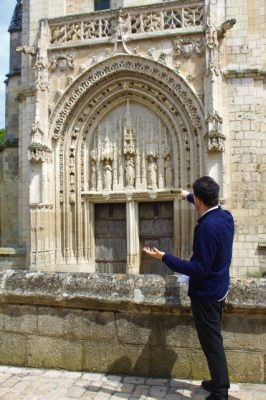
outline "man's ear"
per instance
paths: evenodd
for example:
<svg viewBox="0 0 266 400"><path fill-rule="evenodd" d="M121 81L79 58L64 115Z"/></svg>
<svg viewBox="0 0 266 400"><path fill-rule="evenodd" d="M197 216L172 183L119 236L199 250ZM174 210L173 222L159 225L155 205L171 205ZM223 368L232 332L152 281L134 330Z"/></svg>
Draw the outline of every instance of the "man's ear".
<svg viewBox="0 0 266 400"><path fill-rule="evenodd" d="M194 195L194 201L196 209L199 210L201 208L202 204L202 200L197 197Z"/></svg>

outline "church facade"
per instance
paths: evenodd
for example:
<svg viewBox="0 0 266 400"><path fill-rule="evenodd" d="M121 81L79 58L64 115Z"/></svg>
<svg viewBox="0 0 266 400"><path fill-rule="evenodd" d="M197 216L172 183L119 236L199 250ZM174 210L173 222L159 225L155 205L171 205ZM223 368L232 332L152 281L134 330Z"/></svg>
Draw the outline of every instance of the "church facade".
<svg viewBox="0 0 266 400"><path fill-rule="evenodd" d="M1 221L0 268L27 268L31 270L56 271L139 273L168 273L167 268L144 257L141 251L142 244L153 245L185 258L190 256L196 216L192 206L178 199L179 187L190 189L195 179L203 175L210 175L219 183L221 190L221 205L232 212L236 221L236 230L232 271L233 277L260 276L265 271L266 253L266 159L265 100L266 53L260 50L266 45L265 17L266 11L260 1L221 0L187 1L122 1L59 0L55 2L44 0L18 0L10 27L10 70L7 76L7 142L0 148L0 201Z"/></svg>

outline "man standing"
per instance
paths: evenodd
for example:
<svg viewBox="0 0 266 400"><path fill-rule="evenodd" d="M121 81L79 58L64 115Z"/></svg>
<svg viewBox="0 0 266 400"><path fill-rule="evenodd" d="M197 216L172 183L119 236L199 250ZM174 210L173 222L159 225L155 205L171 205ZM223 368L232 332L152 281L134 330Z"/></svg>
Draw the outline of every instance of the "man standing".
<svg viewBox="0 0 266 400"><path fill-rule="evenodd" d="M143 251L149 255L164 262L174 271L189 276L189 287L188 294L191 299L192 312L199 340L210 370L211 380L202 382L203 388L211 393L205 400L228 400L228 390L230 386L226 359L221 332L221 322L223 307L229 288L229 271L232 255L232 248L234 232L234 223L232 215L218 206L219 194L219 186L211 177L205 176L196 180L193 185L193 194L182 189L181 196L194 204L199 217L194 233L193 248L193 254L190 261L183 260L154 248L144 247Z"/></svg>

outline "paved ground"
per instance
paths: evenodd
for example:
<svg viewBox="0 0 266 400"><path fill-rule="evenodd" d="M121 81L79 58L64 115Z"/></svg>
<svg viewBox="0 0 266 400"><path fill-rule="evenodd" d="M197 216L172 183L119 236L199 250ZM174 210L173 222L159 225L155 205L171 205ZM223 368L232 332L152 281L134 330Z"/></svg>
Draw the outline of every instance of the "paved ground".
<svg viewBox="0 0 266 400"><path fill-rule="evenodd" d="M72 399L93 400L117 400L126 399L153 400L157 399L176 400L183 400L187 399L204 400L208 393L201 389L199 381L193 381L170 379L159 379L87 373L72 372L57 370L48 370L21 368L0 366L0 400L68 400ZM266 385L242 384L232 384L230 391L230 400L266 400Z"/></svg>

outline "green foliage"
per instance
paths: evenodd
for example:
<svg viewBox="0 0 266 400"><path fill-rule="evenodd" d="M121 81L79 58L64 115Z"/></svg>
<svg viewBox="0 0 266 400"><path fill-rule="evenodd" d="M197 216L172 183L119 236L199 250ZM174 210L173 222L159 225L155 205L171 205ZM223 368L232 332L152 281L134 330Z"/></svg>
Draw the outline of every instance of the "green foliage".
<svg viewBox="0 0 266 400"><path fill-rule="evenodd" d="M5 129L3 128L1 129L0 130L0 145L3 144L4 144L5 140Z"/></svg>

